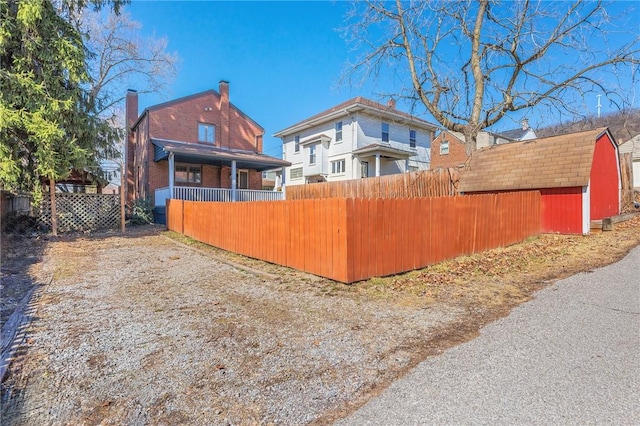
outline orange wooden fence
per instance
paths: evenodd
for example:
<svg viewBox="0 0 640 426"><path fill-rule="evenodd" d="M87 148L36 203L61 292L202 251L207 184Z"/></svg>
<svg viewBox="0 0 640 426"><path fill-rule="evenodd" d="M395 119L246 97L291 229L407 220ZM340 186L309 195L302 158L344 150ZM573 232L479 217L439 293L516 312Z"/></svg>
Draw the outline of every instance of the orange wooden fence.
<svg viewBox="0 0 640 426"><path fill-rule="evenodd" d="M457 194L457 186L460 175L458 169L445 169L429 170L384 176L333 182L317 183L305 185L286 186L286 200L292 200L326 198L401 198L453 196Z"/></svg>
<svg viewBox="0 0 640 426"><path fill-rule="evenodd" d="M473 253L517 242L540 232L540 193L536 191L447 197L399 199L325 199L269 202L223 203L168 200L167 215L168 228L210 245L255 258L305 271L339 281L349 283L377 276L385 276L420 268L459 255Z"/></svg>

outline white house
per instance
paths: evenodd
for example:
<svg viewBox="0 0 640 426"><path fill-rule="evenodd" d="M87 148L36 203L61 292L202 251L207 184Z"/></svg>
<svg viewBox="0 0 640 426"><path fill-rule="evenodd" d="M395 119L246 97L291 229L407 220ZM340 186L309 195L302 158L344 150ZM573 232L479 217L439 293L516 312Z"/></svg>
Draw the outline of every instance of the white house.
<svg viewBox="0 0 640 426"><path fill-rule="evenodd" d="M430 161L430 146L436 126L402 111L395 109L395 102L391 101L385 105L360 97L352 99L273 134L283 140L283 158L292 164L285 171L284 182L287 186L318 182L346 180L374 176L386 175L428 169Z"/></svg>
<svg viewBox="0 0 640 426"><path fill-rule="evenodd" d="M619 154L632 153L632 164L633 184L636 189L640 189L640 134L639 134L619 145Z"/></svg>

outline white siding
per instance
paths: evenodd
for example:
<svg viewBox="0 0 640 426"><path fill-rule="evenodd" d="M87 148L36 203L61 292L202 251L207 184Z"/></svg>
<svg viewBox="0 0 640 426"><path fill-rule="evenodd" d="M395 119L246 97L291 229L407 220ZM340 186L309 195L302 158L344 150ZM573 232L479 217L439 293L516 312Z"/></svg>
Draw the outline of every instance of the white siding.
<svg viewBox="0 0 640 426"><path fill-rule="evenodd" d="M309 169L308 158L309 154L307 146L301 145L299 153L295 153L295 135L286 136L283 140L284 159L293 164L287 168L286 177L286 185L294 185L307 183L304 177L310 173L320 173L329 181L336 181L361 178L361 161L351 154L355 150L372 144L381 143L382 127L383 119L359 112L328 121L302 131L298 134L301 142L324 135L330 138L329 144L324 143L317 145L317 162L313 169ZM430 157L431 133L425 130L395 123L390 120L386 121L389 125L389 145L394 148L415 152L416 155L409 160L408 165L421 170L429 169ZM401 173L406 171L407 165L405 160L392 161L381 159L381 175ZM345 159L345 173L333 174L331 162L341 159ZM290 169L300 168L304 166L303 179L290 180ZM342 141L336 143L335 136L335 124L338 120L342 122ZM375 176L375 159L371 157L361 159L369 163L369 176ZM416 148L410 148L409 135L409 129L416 130Z"/></svg>

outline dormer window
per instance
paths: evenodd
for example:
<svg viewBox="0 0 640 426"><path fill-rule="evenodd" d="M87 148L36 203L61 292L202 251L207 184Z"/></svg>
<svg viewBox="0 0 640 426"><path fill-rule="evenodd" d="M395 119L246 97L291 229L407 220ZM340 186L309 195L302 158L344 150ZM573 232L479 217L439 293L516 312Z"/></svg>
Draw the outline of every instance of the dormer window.
<svg viewBox="0 0 640 426"><path fill-rule="evenodd" d="M215 144L215 125L211 124L203 123L198 123L198 141L213 144Z"/></svg>

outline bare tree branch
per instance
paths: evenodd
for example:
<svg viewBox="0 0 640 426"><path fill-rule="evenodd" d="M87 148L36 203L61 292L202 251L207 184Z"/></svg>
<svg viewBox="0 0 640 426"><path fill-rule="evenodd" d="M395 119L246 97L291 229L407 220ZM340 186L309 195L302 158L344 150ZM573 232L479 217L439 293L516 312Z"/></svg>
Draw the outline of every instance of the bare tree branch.
<svg viewBox="0 0 640 426"><path fill-rule="evenodd" d="M451 1L441 0L419 1L369 1L354 3L344 30L345 37L361 55L345 72L343 82L353 82L358 76L360 82L389 78L389 74L406 86L394 88L390 96L423 106L428 114L445 128L465 134L469 152L475 150L478 132L499 122L511 113L536 108L546 108L568 114L581 114L584 96L596 91L622 107L631 105L635 92L619 85L621 76L625 74L627 85L638 80L640 57L640 36L626 29L638 27L633 21L634 12L612 16L611 5L600 1L549 2L540 0L500 1L481 0Z"/></svg>
<svg viewBox="0 0 640 426"><path fill-rule="evenodd" d="M127 88L135 87L139 93L166 93L171 82L175 76L178 59L176 55L167 52L167 39L143 38L139 35L140 24L130 18L128 14L109 14L88 12L83 15L82 27L87 36L87 46L92 58L89 62L89 71L91 75L92 84L89 91L100 114L107 116L114 116L114 109L123 103Z"/></svg>

